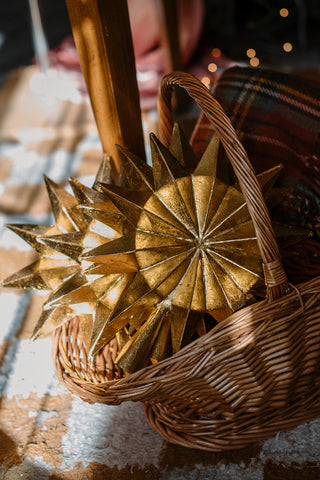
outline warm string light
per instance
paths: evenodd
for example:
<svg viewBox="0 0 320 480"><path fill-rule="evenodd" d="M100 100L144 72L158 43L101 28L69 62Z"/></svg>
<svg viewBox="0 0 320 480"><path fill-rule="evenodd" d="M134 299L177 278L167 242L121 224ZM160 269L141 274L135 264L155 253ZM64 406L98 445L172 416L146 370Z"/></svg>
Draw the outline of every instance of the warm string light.
<svg viewBox="0 0 320 480"><path fill-rule="evenodd" d="M246 53L249 58L252 58L256 56L256 52L253 48L249 48Z"/></svg>
<svg viewBox="0 0 320 480"><path fill-rule="evenodd" d="M248 48L246 52L247 55L250 59L250 65L254 67L257 67L259 65L260 61L256 56L256 52L255 49L251 48Z"/></svg>
<svg viewBox="0 0 320 480"><path fill-rule="evenodd" d="M285 18L286 17L289 15L289 12L287 8L281 8L279 12L281 17Z"/></svg>
<svg viewBox="0 0 320 480"><path fill-rule="evenodd" d="M260 62L258 58L256 57L254 57L250 59L250 65L254 67L257 67L258 66Z"/></svg>
<svg viewBox="0 0 320 480"><path fill-rule="evenodd" d="M208 64L207 68L210 73L214 73L217 72L218 68L218 65L214 62L212 62ZM211 54L214 58L218 58L221 57L222 54L220 49L216 47L211 50ZM201 81L202 83L208 87L206 88L210 88L211 81L209 77L206 76L201 79Z"/></svg>
<svg viewBox="0 0 320 480"><path fill-rule="evenodd" d="M217 64L213 63L210 63L208 66L208 70L212 73L216 72L218 68Z"/></svg>
<svg viewBox="0 0 320 480"><path fill-rule="evenodd" d="M287 42L283 44L283 50L286 52L291 52L293 48L292 44L289 42Z"/></svg>
<svg viewBox="0 0 320 480"><path fill-rule="evenodd" d="M249 62L252 67L257 67L260 63L260 59L256 55L256 50L253 48L248 48L246 52L247 57L250 59ZM293 49L293 45L289 42L285 42L282 46L283 50L287 53L291 52ZM222 54L220 49L215 47L211 51L211 55L215 58L219 58ZM209 72L214 73L219 69L216 63L212 62L207 67ZM289 17L289 10L286 8L281 8L279 11L279 15L283 18ZM210 79L206 76L200 80L209 88L210 84Z"/></svg>
<svg viewBox="0 0 320 480"><path fill-rule="evenodd" d="M211 51L212 56L216 58L219 58L221 55L221 50L218 48L213 48Z"/></svg>
<svg viewBox="0 0 320 480"><path fill-rule="evenodd" d="M206 76L202 78L201 81L208 89L210 86L210 84L211 82L209 77Z"/></svg>
<svg viewBox="0 0 320 480"><path fill-rule="evenodd" d="M252 67L256 67L259 66L260 62L259 58L256 55L256 50L253 48L248 48L246 52L247 57L250 59L249 62ZM215 73L218 69L217 64L213 62L209 63L207 68L210 73ZM282 47L284 51L288 53L293 50L293 45L289 42L285 42ZM215 47L211 51L212 56L215 58L219 58L221 55L221 50ZM281 17L286 18L289 14L289 10L285 8L281 8L279 12ZM206 76L201 79L201 82L209 88L211 82L209 77Z"/></svg>

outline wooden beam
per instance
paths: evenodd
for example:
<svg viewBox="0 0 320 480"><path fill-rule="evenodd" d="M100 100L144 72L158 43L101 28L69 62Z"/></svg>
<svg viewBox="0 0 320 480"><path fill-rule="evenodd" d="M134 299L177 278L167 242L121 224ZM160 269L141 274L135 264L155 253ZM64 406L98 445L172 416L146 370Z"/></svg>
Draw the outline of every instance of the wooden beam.
<svg viewBox="0 0 320 480"><path fill-rule="evenodd" d="M165 68L167 74L173 71L182 69L182 64L180 48L179 33L179 28L178 9L176 0L154 0L157 9L160 26L160 43L164 49L165 57Z"/></svg>
<svg viewBox="0 0 320 480"><path fill-rule="evenodd" d="M174 71L183 71L183 67L180 44L179 31L179 13L177 0L154 0L155 6L157 10L160 27L160 43L164 51L165 69L165 73L170 73ZM172 108L176 114L184 114L190 104L190 98L183 89L178 89L173 91L172 100Z"/></svg>
<svg viewBox="0 0 320 480"><path fill-rule="evenodd" d="M141 158L145 159L145 155L139 98L136 76L135 62L127 4L126 0L66 0L70 20L83 74L85 79L103 149L113 159L114 173L118 176L120 169L120 162L115 144L119 144L126 147Z"/></svg>

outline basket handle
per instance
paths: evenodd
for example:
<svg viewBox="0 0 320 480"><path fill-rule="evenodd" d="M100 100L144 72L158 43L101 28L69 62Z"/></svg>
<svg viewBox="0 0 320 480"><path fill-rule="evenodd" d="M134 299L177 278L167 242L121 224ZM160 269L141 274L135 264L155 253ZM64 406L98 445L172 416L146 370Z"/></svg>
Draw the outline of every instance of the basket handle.
<svg viewBox="0 0 320 480"><path fill-rule="evenodd" d="M287 276L284 270L269 213L254 171L247 154L238 137L229 119L218 102L204 85L197 79L188 73L180 72L175 72L165 76L161 84L158 99L158 107L160 138L167 148L171 140L173 124L171 102L173 87L178 86L184 88L195 101L213 125L223 145L237 177L243 194L247 202L249 212L253 222L259 247L261 253L267 289L267 299L273 300L283 296L289 291Z"/></svg>

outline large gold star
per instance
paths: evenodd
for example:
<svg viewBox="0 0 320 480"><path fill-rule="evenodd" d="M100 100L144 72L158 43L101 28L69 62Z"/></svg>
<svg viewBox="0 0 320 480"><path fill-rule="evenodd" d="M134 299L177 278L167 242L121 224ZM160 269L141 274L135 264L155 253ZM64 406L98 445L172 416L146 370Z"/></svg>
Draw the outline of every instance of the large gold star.
<svg viewBox="0 0 320 480"><path fill-rule="evenodd" d="M196 335L202 335L212 326L213 318L218 321L252 300L252 291L263 284L262 264L253 226L244 197L234 179L216 136L210 143L201 159L197 160L180 127L176 124L169 151L154 135L150 137L153 168L126 150L119 147L127 186L110 185L107 160L101 166L93 188L86 187L73 179L69 180L75 197L47 179L46 183L56 222L55 226L10 226L39 252L39 260L3 281L4 286L47 289L51 292L43 307L43 312L34 330L34 337L45 334L78 314L91 359L116 335L120 348L117 363L128 372L144 367L151 361L158 361L176 352ZM269 194L280 168L276 167L259 175L258 180L265 194Z"/></svg>

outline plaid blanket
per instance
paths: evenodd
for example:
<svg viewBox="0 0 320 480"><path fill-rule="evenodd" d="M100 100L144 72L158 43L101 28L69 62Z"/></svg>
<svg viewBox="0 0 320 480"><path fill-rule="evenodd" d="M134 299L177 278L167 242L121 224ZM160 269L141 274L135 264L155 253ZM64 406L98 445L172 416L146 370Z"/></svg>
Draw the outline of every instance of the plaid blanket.
<svg viewBox="0 0 320 480"><path fill-rule="evenodd" d="M320 170L319 166L320 150L319 132L320 128L320 85L296 76L263 69L234 67L225 71L219 79L214 89L214 95L221 104L229 117L243 144L257 173L278 164L282 164L284 168L279 185L289 187L294 191L286 206L286 219L289 213L290 222L312 228L318 235L320 226ZM201 152L212 136L212 127L202 115L193 135L193 146L197 153Z"/></svg>
<svg viewBox="0 0 320 480"><path fill-rule="evenodd" d="M320 84L292 75L264 69L234 67L224 71L214 87L213 93L229 117L242 142L257 173L282 163L283 169L276 186L289 188L287 193L276 210L271 212L272 219L278 221L312 229L313 237L295 250L293 260L284 259L285 266L294 281L303 281L320 274L320 247L319 243L320 227ZM199 154L204 150L213 133L213 127L202 114L192 136L193 149Z"/></svg>

